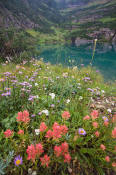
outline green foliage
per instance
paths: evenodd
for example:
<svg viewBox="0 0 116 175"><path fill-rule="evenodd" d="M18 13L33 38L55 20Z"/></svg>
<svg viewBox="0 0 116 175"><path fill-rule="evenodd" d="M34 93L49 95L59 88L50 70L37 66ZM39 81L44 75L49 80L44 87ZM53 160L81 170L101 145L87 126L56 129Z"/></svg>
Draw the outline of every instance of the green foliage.
<svg viewBox="0 0 116 175"><path fill-rule="evenodd" d="M25 31L21 30L17 30L13 28L10 28L5 30L1 29L0 32L0 54L5 60L7 56L8 57L8 61L11 60L16 62L20 62L24 59L28 59L28 58L37 53L36 46L36 40L32 37L29 36Z"/></svg>
<svg viewBox="0 0 116 175"><path fill-rule="evenodd" d="M12 15L11 21L8 21L8 25L9 27L13 26L17 28L17 26L24 29L27 28L34 28L39 29L45 32L45 30L49 29L51 26L51 25L55 23L55 24L59 23L60 20L62 20L60 15L56 8L56 4L55 1L47 0L42 0L36 1L38 0L33 0L33 2L30 0L23 1L23 0L18 1L16 0L11 1L7 0L4 1L2 0L0 2L0 4L5 12L2 11L2 8L1 11L1 16L6 19L6 18L5 14L9 16L9 12L8 14L7 9ZM5 25L3 20L3 26ZM16 22L19 21L18 23ZM6 12L6 14L5 13Z"/></svg>
<svg viewBox="0 0 116 175"><path fill-rule="evenodd" d="M0 175L2 175L6 174L5 171L7 167L8 167L12 160L14 155L14 151L10 151L7 157L6 156L6 160L4 161L0 159Z"/></svg>

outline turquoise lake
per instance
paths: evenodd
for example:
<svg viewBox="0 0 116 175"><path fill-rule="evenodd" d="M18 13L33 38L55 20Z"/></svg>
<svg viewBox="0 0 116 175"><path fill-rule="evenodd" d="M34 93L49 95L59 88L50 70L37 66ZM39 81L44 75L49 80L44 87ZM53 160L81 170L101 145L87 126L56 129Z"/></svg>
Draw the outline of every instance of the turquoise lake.
<svg viewBox="0 0 116 175"><path fill-rule="evenodd" d="M92 56L93 49L93 45L92 44L88 44L88 45L77 46L65 45L49 45L39 46L40 55L39 55L38 59L42 57L44 62L49 62L52 64L61 64L64 66L76 66L80 67L84 65L84 66L88 66L90 63ZM92 65L94 67L103 75L105 80L107 81L112 80L116 80L116 46L114 46L107 44L97 44L94 59Z"/></svg>

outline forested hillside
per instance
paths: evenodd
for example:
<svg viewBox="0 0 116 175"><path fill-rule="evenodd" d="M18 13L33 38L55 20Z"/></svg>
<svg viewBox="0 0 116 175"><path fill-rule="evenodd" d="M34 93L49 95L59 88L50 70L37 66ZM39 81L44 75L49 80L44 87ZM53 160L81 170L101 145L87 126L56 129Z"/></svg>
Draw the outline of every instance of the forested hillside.
<svg viewBox="0 0 116 175"><path fill-rule="evenodd" d="M86 1L82 0L84 1L71 1L71 3L68 3L68 8L63 9L61 10L62 16L65 16L65 21L64 28L71 31L69 35L69 37L73 37L85 38L89 40L92 40L97 37L99 40L104 41L108 41L112 42L116 41L116 1L114 0L94 0Z"/></svg>
<svg viewBox="0 0 116 175"><path fill-rule="evenodd" d="M58 22L62 19L59 13L56 9L56 5L55 1L47 0L7 0L0 0L0 26L3 27L10 27L12 26L18 28L36 28L42 30L40 29L47 29L54 23L60 23Z"/></svg>
<svg viewBox="0 0 116 175"><path fill-rule="evenodd" d="M24 51L28 50L32 53L34 46L43 43L58 43L56 42L64 43L66 42L75 44L86 43L93 41L96 37L100 42L109 42L115 46L116 40L116 0L0 0L0 53L4 58L7 54L12 56L18 53L18 55Z"/></svg>

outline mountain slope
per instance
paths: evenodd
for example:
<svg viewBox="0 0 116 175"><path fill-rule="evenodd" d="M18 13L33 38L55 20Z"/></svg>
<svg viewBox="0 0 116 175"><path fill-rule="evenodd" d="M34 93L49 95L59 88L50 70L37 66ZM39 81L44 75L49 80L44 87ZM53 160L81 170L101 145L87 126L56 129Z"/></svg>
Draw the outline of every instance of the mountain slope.
<svg viewBox="0 0 116 175"><path fill-rule="evenodd" d="M72 32L72 36L77 37L86 38L91 40L92 39L97 37L99 39L103 41L109 41L115 39L116 41L116 0L92 0L87 3L82 4L84 5L79 4L80 1L77 1L78 3L74 5L69 4L69 8L61 11L63 16L65 16L66 21L64 25L64 29L65 28L72 31L70 32L69 36Z"/></svg>
<svg viewBox="0 0 116 175"><path fill-rule="evenodd" d="M59 13L55 8L56 5L54 1L51 2L51 0L13 0L0 0L0 26L8 28L10 26L12 26L18 28L40 28L38 29L49 28L52 24L53 23L59 23L61 17Z"/></svg>

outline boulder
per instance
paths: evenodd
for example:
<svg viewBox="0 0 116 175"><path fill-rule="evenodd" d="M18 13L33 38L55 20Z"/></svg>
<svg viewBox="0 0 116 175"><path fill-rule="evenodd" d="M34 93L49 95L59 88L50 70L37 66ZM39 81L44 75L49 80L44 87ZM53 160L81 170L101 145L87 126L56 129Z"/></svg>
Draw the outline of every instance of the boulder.
<svg viewBox="0 0 116 175"><path fill-rule="evenodd" d="M75 45L78 46L88 44L92 42L92 40L82 39L84 38L77 37L75 40Z"/></svg>

